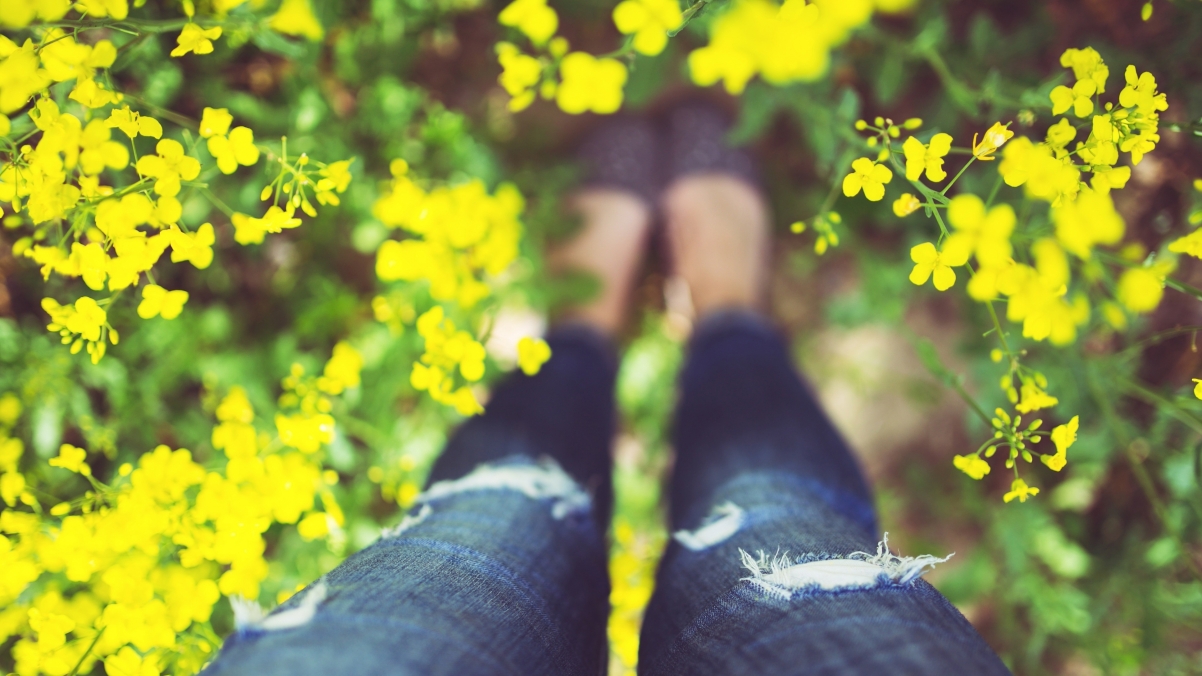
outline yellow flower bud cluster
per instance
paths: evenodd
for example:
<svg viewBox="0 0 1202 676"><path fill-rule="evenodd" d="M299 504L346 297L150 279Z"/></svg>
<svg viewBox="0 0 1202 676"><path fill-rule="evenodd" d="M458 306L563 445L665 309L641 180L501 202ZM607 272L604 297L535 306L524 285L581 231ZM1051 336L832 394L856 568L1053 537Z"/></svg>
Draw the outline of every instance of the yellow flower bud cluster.
<svg viewBox="0 0 1202 676"><path fill-rule="evenodd" d="M737 0L713 23L709 44L692 52L688 59L693 82L704 87L721 82L730 94L741 94L749 81L758 74L771 84L782 85L797 81L813 81L825 74L829 66L831 49L845 42L852 31L868 22L874 10L873 0L785 0L782 5L770 0ZM881 3L892 5L903 3Z"/></svg>
<svg viewBox="0 0 1202 676"><path fill-rule="evenodd" d="M608 624L608 635L612 653L626 670L632 673L637 666L640 631L644 610L654 589L655 574L663 546L664 534L660 531L638 532L625 518L617 517L613 527L613 543L609 560L609 568L612 587L610 601L612 607Z"/></svg>
<svg viewBox="0 0 1202 676"><path fill-rule="evenodd" d="M442 186L426 191L410 178L407 164L399 160L392 163L393 178L388 191L376 201L372 213L387 226L400 229L413 236L403 240L386 239L377 250L376 271L381 281L428 282L430 295L437 301L454 302L463 308L471 308L490 295L491 289L484 279L501 274L517 257L522 228L519 218L524 207L524 200L516 188L504 183L491 196L479 179L451 187Z"/></svg>
<svg viewBox="0 0 1202 676"><path fill-rule="evenodd" d="M558 28L558 16L545 0L515 0L501 11L497 19L502 25L517 28L540 53L535 57L527 54L510 42L498 42L496 49L502 73L497 80L510 96L509 109L515 112L525 109L539 96L548 100L554 99L561 110L573 115L588 112L607 114L616 112L621 106L628 71L624 63L614 58L598 58L584 52L571 52L567 39L555 35ZM673 23L672 7L680 14L674 0L626 0L615 9L614 17L623 33L633 33L632 44L643 53L652 54L662 50L667 38L667 31L679 26L679 22Z"/></svg>
<svg viewBox="0 0 1202 676"><path fill-rule="evenodd" d="M484 411L468 384L477 382L484 376L486 351L483 345L477 341L466 331L458 330L454 322L447 318L442 306L435 306L420 316L417 321L417 331L424 338L425 350L419 361L413 364L410 381L415 390L428 392L434 400L454 408L462 415L473 415ZM460 378L455 377L457 371Z"/></svg>
<svg viewBox="0 0 1202 676"><path fill-rule="evenodd" d="M0 514L0 640L15 639L11 653L17 674L91 672L101 666L109 673L156 674L171 664L176 673L196 673L218 649L210 618L221 597L242 597L256 603L268 576L267 533L278 524L293 526L303 539L334 539L346 520L330 489L338 475L322 466L322 447L334 422L316 409L330 407L329 394L357 386L362 359L349 344L339 343L320 377L307 377L297 368L285 381L284 408L300 409L292 416L319 423L316 435L279 426L277 437L256 425L255 411L245 390L233 386L217 405L212 447L224 453L224 461L209 469L197 462L190 451L162 445L119 468L111 478L95 476L86 449L65 443L49 462L24 457L21 441L7 437L21 414L21 403L13 394L0 395L0 497L6 507ZM80 490L60 503L43 506L37 497L46 493L42 476L60 480L75 473Z"/></svg>

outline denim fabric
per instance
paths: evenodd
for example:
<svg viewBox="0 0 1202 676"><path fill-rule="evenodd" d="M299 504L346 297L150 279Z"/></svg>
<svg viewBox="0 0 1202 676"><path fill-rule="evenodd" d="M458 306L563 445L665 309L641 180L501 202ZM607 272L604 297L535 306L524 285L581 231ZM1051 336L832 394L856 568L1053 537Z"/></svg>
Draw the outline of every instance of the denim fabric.
<svg viewBox="0 0 1202 676"><path fill-rule="evenodd" d="M674 432L677 460L671 480L670 510L673 529L696 530L719 505L736 505L741 512L738 529L727 538L695 551L673 540L662 561L655 592L646 613L640 648L640 675L719 674L726 676L812 674L1008 674L1006 668L962 615L922 579L897 585L884 577L870 588L831 590L804 587L783 599L750 583L740 553L788 554L793 563L846 558L854 552L876 552L876 523L869 490L854 458L793 369L783 342L763 321L749 314L733 313L715 317L697 331L681 381L681 396Z"/></svg>
<svg viewBox="0 0 1202 676"><path fill-rule="evenodd" d="M435 499L410 511L412 525L358 553L274 611L266 625L302 608L308 595L325 592L312 618L293 628L243 627L227 640L218 659L204 672L208 676L239 674L258 676L292 675L513 676L603 675L607 658L606 629L609 587L603 531L612 499L609 447L613 429L614 358L604 340L582 328L567 328L548 335L554 356L534 378L518 374L498 389L485 414L466 422L454 436L432 472L431 482L459 480L486 463L505 471L541 471L535 459L550 458L594 494L593 508L562 510L554 497L537 499L508 488L466 490Z"/></svg>
<svg viewBox="0 0 1202 676"><path fill-rule="evenodd" d="M516 374L498 388L485 413L461 426L432 470L431 485L400 530L359 553L272 613L264 622L238 629L205 674L271 676L287 674L599 676L605 672L608 587L603 536L612 503L610 444L614 427L614 358L606 341L585 328L559 328L547 337L554 355L535 378ZM760 318L733 312L708 320L697 330L681 380L681 398L674 429L677 458L670 486L670 518L674 529L696 530L721 506L738 505L738 527L708 546L669 544L644 624L640 658L642 676L779 674L1007 674L1005 667L963 617L929 583L881 579L868 588L770 593L751 581L741 553L789 554L793 563L842 558L876 549L876 524L870 492L854 459L791 367L783 342ZM498 477L563 477L521 491Z"/></svg>

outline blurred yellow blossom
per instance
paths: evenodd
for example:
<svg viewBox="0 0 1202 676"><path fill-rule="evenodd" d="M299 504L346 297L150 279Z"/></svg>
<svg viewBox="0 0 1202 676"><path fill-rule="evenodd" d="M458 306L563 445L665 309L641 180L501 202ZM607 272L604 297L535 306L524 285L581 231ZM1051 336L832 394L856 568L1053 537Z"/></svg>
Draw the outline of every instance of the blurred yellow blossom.
<svg viewBox="0 0 1202 676"><path fill-rule="evenodd" d="M318 386L323 392L338 395L348 388L358 387L360 383L360 371L363 365L362 356L354 347L344 341L340 341L335 346L331 357L324 367L323 375L318 381Z"/></svg>
<svg viewBox="0 0 1202 676"><path fill-rule="evenodd" d="M283 0L278 11L270 17L268 24L271 29L281 33L300 36L316 41L321 39L324 34L324 29L314 14L309 0Z"/></svg>
<svg viewBox="0 0 1202 676"><path fill-rule="evenodd" d="M623 97L623 88L627 79L627 68L622 62L611 58L596 58L584 52L572 52L563 58L560 64L561 83L556 92L556 102L561 109L570 114L589 112L604 114L614 113L620 108Z"/></svg>
<svg viewBox="0 0 1202 676"><path fill-rule="evenodd" d="M1040 492L1038 488L1028 486L1024 480L1017 478L1012 482L1011 490L1003 496L1004 502L1008 503L1017 498L1021 502L1025 502L1028 498L1036 495Z"/></svg>
<svg viewBox="0 0 1202 676"><path fill-rule="evenodd" d="M518 364L521 370L528 376L532 376L538 373L542 366L551 356L551 349L545 340L525 337L518 341Z"/></svg>
<svg viewBox="0 0 1202 676"><path fill-rule="evenodd" d="M189 296L188 292L183 290L169 290L157 285L149 284L143 287L142 294L143 299L138 306L137 313L142 319L149 319L158 316L168 320L174 319L179 316Z"/></svg>
<svg viewBox="0 0 1202 676"><path fill-rule="evenodd" d="M972 454L963 456L959 455L954 456L953 461L954 466L972 478L978 480L982 479L986 475L990 473L991 468L989 464L978 455Z"/></svg>
<svg viewBox="0 0 1202 676"><path fill-rule="evenodd" d="M894 201L892 206L894 214L899 217L904 217L909 215L921 208L922 203L916 196L911 193L904 193Z"/></svg>
<svg viewBox="0 0 1202 676"><path fill-rule="evenodd" d="M516 0L504 8L499 15L498 20L503 25L517 28L531 40L535 45L541 45L547 42L555 33L558 27L558 16L554 10L548 6L546 0Z"/></svg>
<svg viewBox="0 0 1202 676"><path fill-rule="evenodd" d="M91 468L85 463L87 453L84 449L68 444L61 444L58 456L48 461L51 466L58 467L86 476L91 475Z"/></svg>
<svg viewBox="0 0 1202 676"><path fill-rule="evenodd" d="M640 53L653 56L662 52L668 42L668 32L678 29L684 20L677 0L623 0L613 10L613 21L621 33L634 35L633 48Z"/></svg>

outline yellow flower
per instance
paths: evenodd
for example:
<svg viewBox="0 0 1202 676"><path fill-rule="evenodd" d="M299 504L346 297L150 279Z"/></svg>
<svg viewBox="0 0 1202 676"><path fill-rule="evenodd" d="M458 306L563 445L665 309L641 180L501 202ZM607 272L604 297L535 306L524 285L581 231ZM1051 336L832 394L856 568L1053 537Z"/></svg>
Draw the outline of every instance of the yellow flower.
<svg viewBox="0 0 1202 676"><path fill-rule="evenodd" d="M617 111L622 103L624 86L627 79L627 70L625 65L619 61L609 58L598 59L584 52L573 52L564 57L560 65L561 83L556 92L556 100L559 107L568 114L578 114L590 111L599 114L609 114Z"/></svg>
<svg viewBox="0 0 1202 676"><path fill-rule="evenodd" d="M1028 413L1033 411L1051 407L1058 404L1058 398L1048 395L1033 379L1027 378L1023 378L1021 388L1021 402L1014 407L1021 413Z"/></svg>
<svg viewBox="0 0 1202 676"><path fill-rule="evenodd" d="M15 393L10 392L0 396L0 426L11 428L15 424L21 413L22 409L21 401ZM3 449L3 443L0 443L0 468L5 467L5 455Z"/></svg>
<svg viewBox="0 0 1202 676"><path fill-rule="evenodd" d="M1194 388L1193 392L1196 398L1202 400L1202 379L1193 379L1193 382L1197 383Z"/></svg>
<svg viewBox="0 0 1202 676"><path fill-rule="evenodd" d="M944 246L945 250L964 248L975 254L982 266L991 268L1003 265L1010 260L1012 249L1010 238L1017 221L1013 208L1007 204L996 205L987 211L983 201L975 194L961 194L952 199L948 207L947 218L956 231Z"/></svg>
<svg viewBox="0 0 1202 676"><path fill-rule="evenodd" d="M314 453L324 444L330 443L333 439L335 421L329 414L320 413L310 416L296 414L288 416L277 414L275 420L280 442L287 446L296 448L304 453Z"/></svg>
<svg viewBox="0 0 1202 676"><path fill-rule="evenodd" d="M143 116L131 110L127 104L120 109L113 109L104 124L111 128L118 128L132 139L139 135L155 138L161 138L163 131L161 124L154 118Z"/></svg>
<svg viewBox="0 0 1202 676"><path fill-rule="evenodd" d="M893 202L892 208L896 216L901 217L906 217L921 208L922 203L917 197L910 193L904 193Z"/></svg>
<svg viewBox="0 0 1202 676"><path fill-rule="evenodd" d="M531 40L535 45L542 45L554 35L558 27L558 17L555 11L547 5L546 0L515 0L501 11L498 17L499 22L503 25L517 28Z"/></svg>
<svg viewBox="0 0 1202 676"><path fill-rule="evenodd" d="M1025 191L1028 196L1048 201L1054 205L1075 198L1080 188L1080 172L1072 164L1070 158L1058 159L1047 144L1033 144L1028 137L1020 137L1007 146L998 169L1007 185L1014 187L1025 186Z"/></svg>
<svg viewBox="0 0 1202 676"><path fill-rule="evenodd" d="M874 162L868 158L860 158L853 161L852 166L853 171L844 178L842 185L844 196L853 197L858 194L862 189L866 198L871 201L880 201L884 195L884 185L890 183L894 174L885 166Z"/></svg>
<svg viewBox="0 0 1202 676"><path fill-rule="evenodd" d="M14 471L10 471L0 475L0 498L6 504L11 507L16 505L20 497L24 493L26 486L26 482L24 476Z"/></svg>
<svg viewBox="0 0 1202 676"><path fill-rule="evenodd" d="M1171 252L1187 254L1198 258L1202 258L1202 228L1197 230L1170 243L1167 249Z"/></svg>
<svg viewBox="0 0 1202 676"><path fill-rule="evenodd" d="M143 287L142 294L143 298L137 309L138 315L144 319L150 319L156 316L160 316L169 321L179 316L189 297L189 292L182 290L175 290L169 291L159 285L149 284Z"/></svg>
<svg viewBox="0 0 1202 676"><path fill-rule="evenodd" d="M536 95L534 89L542 77L542 63L534 57L522 53L512 43L502 42L496 46L499 62L503 69L498 81L510 96L509 109L515 112L525 109L534 101Z"/></svg>
<svg viewBox="0 0 1202 676"><path fill-rule="evenodd" d="M277 32L306 37L311 40L320 40L324 34L324 29L314 14L309 0L284 0L279 9L269 20L269 27Z"/></svg>
<svg viewBox="0 0 1202 676"><path fill-rule="evenodd" d="M190 52L200 55L212 53L214 49L212 41L218 39L222 34L222 28L218 26L205 29L194 23L189 22L183 28L177 39L178 46L171 51L170 56L175 57L181 57Z"/></svg>
<svg viewBox="0 0 1202 676"><path fill-rule="evenodd" d="M991 471L990 465L976 454L962 456L958 455L954 456L953 461L954 466L975 480L980 480Z"/></svg>
<svg viewBox="0 0 1202 676"><path fill-rule="evenodd" d="M106 167L118 170L124 169L129 164L129 152L123 144L111 140L111 132L104 122L93 118L83 130L80 137L79 168L86 175L94 176L103 172Z"/></svg>
<svg viewBox="0 0 1202 676"><path fill-rule="evenodd" d="M1077 117L1082 118L1089 116L1094 110L1093 98L1097 92L1096 85L1090 80L1079 80L1072 88L1062 85L1055 87L1050 93L1049 97L1053 106L1053 115L1058 115L1067 111L1071 108Z"/></svg>
<svg viewBox="0 0 1202 676"><path fill-rule="evenodd" d="M1058 123L1049 127L1045 139L1047 146L1053 149L1057 158L1064 157L1067 153L1066 146L1077 137L1077 129L1065 118L1061 118Z"/></svg>
<svg viewBox="0 0 1202 676"><path fill-rule="evenodd" d="M261 219L238 213L233 214L231 221L235 228L235 241L240 244L245 245L261 243L267 233L278 233L285 229L297 228L303 222L298 218L294 218L294 210L290 207L286 210L272 205Z"/></svg>
<svg viewBox="0 0 1202 676"><path fill-rule="evenodd" d="M1152 115L1168 109L1167 96L1156 91L1156 80L1152 73L1146 72L1139 74L1134 65L1129 65L1124 74L1126 85L1120 93L1119 99L1120 105L1126 108L1135 108L1144 115Z"/></svg>
<svg viewBox="0 0 1202 676"><path fill-rule="evenodd" d="M239 126L230 131L228 137L222 134L216 134L209 137L207 141L207 147L211 155L216 159L219 170L226 175L234 173L239 165L252 166L257 162L260 156L260 150L254 143L253 131L245 126Z"/></svg>
<svg viewBox="0 0 1202 676"><path fill-rule="evenodd" d="M984 134L979 144L977 140L977 136L974 132L973 145L973 154L976 159L986 161L995 159L993 154L1013 136L1013 132L999 122L995 122Z"/></svg>
<svg viewBox="0 0 1202 676"><path fill-rule="evenodd" d="M1034 496L1039 493L1039 489L1035 487L1030 487L1021 479L1015 479L1012 483L1011 490L1003 496L1004 502L1008 503L1016 498L1021 502L1025 502L1028 497Z"/></svg>
<svg viewBox="0 0 1202 676"><path fill-rule="evenodd" d="M363 365L362 355L346 341L341 341L334 346L332 357L324 367L323 375L318 382L318 386L323 392L336 395L341 393L345 389L360 386L360 371Z"/></svg>
<svg viewBox="0 0 1202 676"><path fill-rule="evenodd" d="M58 467L86 476L90 476L91 472L90 468L86 463L87 452L83 449L69 444L61 444L58 456L48 461L51 466Z"/></svg>
<svg viewBox="0 0 1202 676"><path fill-rule="evenodd" d="M199 127L199 132L202 138L209 138L218 135L226 135L234 119L227 109L206 107L203 111L201 121Z"/></svg>
<svg viewBox="0 0 1202 676"><path fill-rule="evenodd" d="M1125 271L1119 279L1116 295L1117 300L1128 310L1134 313L1147 313L1158 307L1162 298L1166 277L1173 269L1172 263L1163 261L1148 267L1132 268Z"/></svg>
<svg viewBox="0 0 1202 676"><path fill-rule="evenodd" d="M340 199L337 195L345 192L353 177L349 169L354 159L333 162L321 168L317 174L321 177L315 187L315 197L320 204L336 206L340 204Z"/></svg>
<svg viewBox="0 0 1202 676"><path fill-rule="evenodd" d="M613 20L619 31L624 34L635 34L633 46L636 51L651 56L659 54L667 46L668 32L678 29L684 20L677 0L625 0L617 5L613 12Z"/></svg>
<svg viewBox="0 0 1202 676"><path fill-rule="evenodd" d="M329 523L330 519L326 513L322 512L314 512L303 518L297 525L297 532L304 540L309 541L325 537L330 533Z"/></svg>
<svg viewBox="0 0 1202 676"><path fill-rule="evenodd" d="M528 376L532 376L538 373L542 366L551 356L551 349L544 339L535 339L526 336L518 342L518 364L521 370Z"/></svg>
<svg viewBox="0 0 1202 676"><path fill-rule="evenodd" d="M924 144L915 137L908 137L903 146L906 164L906 178L911 181L917 181L925 171L928 179L936 182L943 181L947 175L943 168L944 158L950 150L953 139L949 134L941 133L933 135L929 144Z"/></svg>
<svg viewBox="0 0 1202 676"><path fill-rule="evenodd" d="M1064 248L1083 260L1089 260L1094 245L1113 245L1121 241L1125 231L1125 223L1122 217L1116 210L1112 199L1108 194L1087 189L1083 189L1076 200L1063 202L1051 210L1051 217L1056 229L1056 238Z"/></svg>
<svg viewBox="0 0 1202 676"><path fill-rule="evenodd" d="M139 655L131 646L124 646L117 652L104 659L105 672L110 676L160 676L161 672L158 666L157 657L151 654L145 656Z"/></svg>
<svg viewBox="0 0 1202 676"><path fill-rule="evenodd" d="M945 291L955 285L956 275L952 268L966 264L969 251L961 246L950 250L946 245L942 252L938 251L932 243L926 242L912 248L910 254L915 265L908 278L913 284L921 286L933 275L933 284L938 291Z"/></svg>
<svg viewBox="0 0 1202 676"><path fill-rule="evenodd" d="M99 18L108 17L119 20L124 20L128 15L128 4L127 0L77 0L76 5L76 9L82 13L91 16Z"/></svg>
<svg viewBox="0 0 1202 676"><path fill-rule="evenodd" d="M1080 49L1069 48L1060 56L1060 63L1063 67L1072 69L1076 80L1091 80L1099 94L1105 92L1105 85L1110 71L1103 61L1099 53L1091 47Z"/></svg>
<svg viewBox="0 0 1202 676"><path fill-rule="evenodd" d="M210 265L213 259L212 247L215 241L213 226L209 223L203 223L195 233L185 233L175 226L168 230L172 252L171 260L175 263L186 261L191 262L197 269L205 269Z"/></svg>
<svg viewBox="0 0 1202 676"><path fill-rule="evenodd" d="M140 174L156 179L154 190L159 195L173 197L179 193L181 180L193 180L199 175L200 167L199 161L186 155L183 146L177 141L170 139L162 139L156 146L156 155L147 155L140 158L135 166Z"/></svg>
<svg viewBox="0 0 1202 676"><path fill-rule="evenodd" d="M1055 427L1051 433L1051 439L1058 451L1053 455L1041 455L1040 460L1053 471L1060 471L1065 465L1067 461L1066 453L1068 448L1076 441L1079 424L1079 416L1075 416L1066 424Z"/></svg>

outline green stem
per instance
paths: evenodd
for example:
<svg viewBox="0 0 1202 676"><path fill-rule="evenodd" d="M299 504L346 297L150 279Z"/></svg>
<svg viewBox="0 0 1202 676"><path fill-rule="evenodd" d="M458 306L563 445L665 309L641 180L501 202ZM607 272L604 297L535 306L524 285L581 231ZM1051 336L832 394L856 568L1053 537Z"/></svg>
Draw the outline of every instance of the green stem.
<svg viewBox="0 0 1202 676"><path fill-rule="evenodd" d="M939 194L946 195L948 191L958 180L971 165L977 160L977 156L975 154L960 170L944 188Z"/></svg>
<svg viewBox="0 0 1202 676"><path fill-rule="evenodd" d="M82 655L73 669L69 672L69 676L76 676L87 658L95 647L103 634L107 627L102 627L97 633L88 647Z"/></svg>
<svg viewBox="0 0 1202 676"><path fill-rule="evenodd" d="M714 0L699 0L693 4L682 12L682 21L679 27L674 30L668 32L668 37L674 37L678 34Z"/></svg>
<svg viewBox="0 0 1202 676"><path fill-rule="evenodd" d="M1164 408L1175 418L1196 432L1202 435L1202 420L1200 420L1184 409L1180 407L1171 400L1153 391L1134 381L1127 379L1119 379L1118 381L1125 391L1155 406Z"/></svg>
<svg viewBox="0 0 1202 676"><path fill-rule="evenodd" d="M1168 526L1167 511L1157 492L1149 474L1140 459L1135 456L1131 449L1130 439L1118 418L1111 401L1106 395L1092 370L1087 368L1086 377L1090 391L1111 430L1114 439L1123 450L1129 465L1161 526L1176 543L1180 551L1189 552L1178 534ZM1202 570L1191 556L1187 555L1183 558L1197 579L1202 581Z"/></svg>

